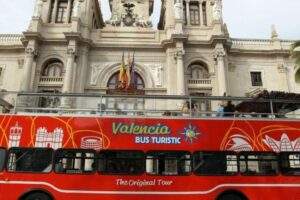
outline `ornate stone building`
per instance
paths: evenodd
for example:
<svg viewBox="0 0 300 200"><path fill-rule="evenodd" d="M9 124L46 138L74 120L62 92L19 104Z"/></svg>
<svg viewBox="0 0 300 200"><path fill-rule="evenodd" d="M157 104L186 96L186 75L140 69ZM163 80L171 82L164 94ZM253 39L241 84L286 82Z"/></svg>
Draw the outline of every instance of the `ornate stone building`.
<svg viewBox="0 0 300 200"><path fill-rule="evenodd" d="M289 54L290 46L294 41L279 39L274 27L270 39L241 39L231 38L222 17L222 0L162 0L160 20L157 28L152 25L150 18L153 12L154 0L110 0L110 6L112 14L110 20L104 22L101 11L101 3L96 0L36 0L34 12L28 28L22 35L12 34L0 35L0 88L9 91L79 93L106 93L110 90L115 89L123 51L126 55L135 52L135 68L138 86L146 94L177 95L189 94L203 96L213 95L218 96L224 95L241 96L254 94L263 89L296 92L300 92L300 75L299 66L295 65Z"/></svg>

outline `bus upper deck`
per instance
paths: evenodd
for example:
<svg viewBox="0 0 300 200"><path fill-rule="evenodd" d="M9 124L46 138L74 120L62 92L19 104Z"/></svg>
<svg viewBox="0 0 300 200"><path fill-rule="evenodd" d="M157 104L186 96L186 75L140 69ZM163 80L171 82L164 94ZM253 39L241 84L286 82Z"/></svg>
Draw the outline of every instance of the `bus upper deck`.
<svg viewBox="0 0 300 200"><path fill-rule="evenodd" d="M281 118L295 119L299 117L300 99L297 95L289 95L290 99L270 94L267 98L225 97L218 97L208 96L204 97L194 96L154 95L122 95L90 94L71 94L49 93L5 93L1 95L3 99L13 99L13 105L7 106L6 102L4 109L7 113L39 114L70 115L76 115L91 116L95 115L102 116L121 116L174 118L205 118L224 117L265 119L270 118L274 119Z"/></svg>

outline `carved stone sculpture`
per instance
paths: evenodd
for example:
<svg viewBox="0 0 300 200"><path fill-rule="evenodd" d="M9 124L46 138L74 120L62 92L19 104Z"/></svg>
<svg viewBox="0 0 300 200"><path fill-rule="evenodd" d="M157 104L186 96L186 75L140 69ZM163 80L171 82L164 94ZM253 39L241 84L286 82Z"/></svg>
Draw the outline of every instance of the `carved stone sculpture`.
<svg viewBox="0 0 300 200"><path fill-rule="evenodd" d="M36 3L34 10L34 12L33 16L36 17L41 17L42 8L43 6L43 2L41 0L37 0Z"/></svg>
<svg viewBox="0 0 300 200"><path fill-rule="evenodd" d="M110 0L111 11L112 13L111 19L106 21L106 25L107 24L114 26L138 27L146 28L151 27L152 27L152 23L149 19L150 17L148 12L150 9L150 5L151 7L149 0Z"/></svg>
<svg viewBox="0 0 300 200"><path fill-rule="evenodd" d="M215 0L214 4L213 5L213 19L217 21L223 20L222 19L222 0Z"/></svg>
<svg viewBox="0 0 300 200"><path fill-rule="evenodd" d="M175 18L177 20L183 20L183 5L182 0L175 0L174 8Z"/></svg>
<svg viewBox="0 0 300 200"><path fill-rule="evenodd" d="M79 0L75 1L75 3L73 9L73 17L79 17L80 11L80 4Z"/></svg>

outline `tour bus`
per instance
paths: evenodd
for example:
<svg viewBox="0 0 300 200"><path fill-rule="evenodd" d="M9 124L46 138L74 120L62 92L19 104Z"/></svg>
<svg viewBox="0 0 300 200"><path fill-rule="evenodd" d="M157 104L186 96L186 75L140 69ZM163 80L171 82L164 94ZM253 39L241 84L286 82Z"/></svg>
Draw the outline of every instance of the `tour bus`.
<svg viewBox="0 0 300 200"><path fill-rule="evenodd" d="M37 109L26 107L21 111L14 110L14 113L0 115L0 200L80 200L84 199L119 200L183 200L280 200L284 199L293 200L300 200L300 121L295 117L276 117L276 113L260 115L239 115L235 114L227 116L213 113L191 111L187 116L173 110L161 112L160 116L139 111L133 114L126 112L104 110L100 104L98 111L86 113L81 112Z"/></svg>

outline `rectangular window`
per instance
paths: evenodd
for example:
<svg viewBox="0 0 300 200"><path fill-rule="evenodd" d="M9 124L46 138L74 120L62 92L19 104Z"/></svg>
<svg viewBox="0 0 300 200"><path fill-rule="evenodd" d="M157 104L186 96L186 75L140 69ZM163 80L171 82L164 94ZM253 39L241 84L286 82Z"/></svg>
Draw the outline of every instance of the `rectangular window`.
<svg viewBox="0 0 300 200"><path fill-rule="evenodd" d="M183 151L162 152L155 151L147 153L146 164L146 171L148 174L157 175L188 175L191 171L191 157L190 153Z"/></svg>
<svg viewBox="0 0 300 200"><path fill-rule="evenodd" d="M96 151L88 150L64 149L60 149L56 151L55 160L55 172L60 173L75 174L88 173L92 173L96 170L95 163L96 165L95 158L96 155L95 152Z"/></svg>
<svg viewBox="0 0 300 200"><path fill-rule="evenodd" d="M53 16L55 16L54 9L55 4L54 6L55 3L54 0L51 0L50 9L50 11L48 17L49 18L48 21L49 23L53 22Z"/></svg>
<svg viewBox="0 0 300 200"><path fill-rule="evenodd" d="M287 152L282 152L280 156L281 160L281 169L283 174L288 175L300 175L300 153L296 153L292 152L293 153Z"/></svg>
<svg viewBox="0 0 300 200"><path fill-rule="evenodd" d="M261 86L263 85L262 80L261 72L250 72L251 76L252 87L253 86Z"/></svg>
<svg viewBox="0 0 300 200"><path fill-rule="evenodd" d="M62 1L59 1L57 9L56 22L59 23L63 23L67 22L67 18L68 16L67 12L68 2L66 1L60 0Z"/></svg>
<svg viewBox="0 0 300 200"><path fill-rule="evenodd" d="M203 2L202 5L202 10L203 24L205 26L207 26L207 12L206 9L207 11L206 6L207 6L206 2Z"/></svg>
<svg viewBox="0 0 300 200"><path fill-rule="evenodd" d="M99 155L99 171L104 174L128 175L140 174L144 173L145 169L145 156L143 152L141 151L101 151Z"/></svg>
<svg viewBox="0 0 300 200"><path fill-rule="evenodd" d="M237 155L234 154L236 153L226 152L195 152L193 156L193 160L194 162L193 167L195 174L200 175L232 175L237 173L238 171L238 166Z"/></svg>
<svg viewBox="0 0 300 200"><path fill-rule="evenodd" d="M197 3L190 3L190 21L191 25L199 25L200 23L200 19L199 4Z"/></svg>
<svg viewBox="0 0 300 200"><path fill-rule="evenodd" d="M183 2L183 16L185 26L187 23L187 16L186 18L187 13L186 6L186 2Z"/></svg>
<svg viewBox="0 0 300 200"><path fill-rule="evenodd" d="M0 149L0 171L3 171L5 161L6 155L6 150L4 149Z"/></svg>
<svg viewBox="0 0 300 200"><path fill-rule="evenodd" d="M240 156L239 155L240 171L243 175L276 175L278 172L279 167L278 166L278 158L276 154L272 153L265 153L267 152L261 153L252 153L242 152Z"/></svg>
<svg viewBox="0 0 300 200"><path fill-rule="evenodd" d="M30 148L12 148L11 150L10 148L8 155L7 170L11 172L32 172L47 173L51 171L52 169L52 161L53 153L52 149Z"/></svg>

